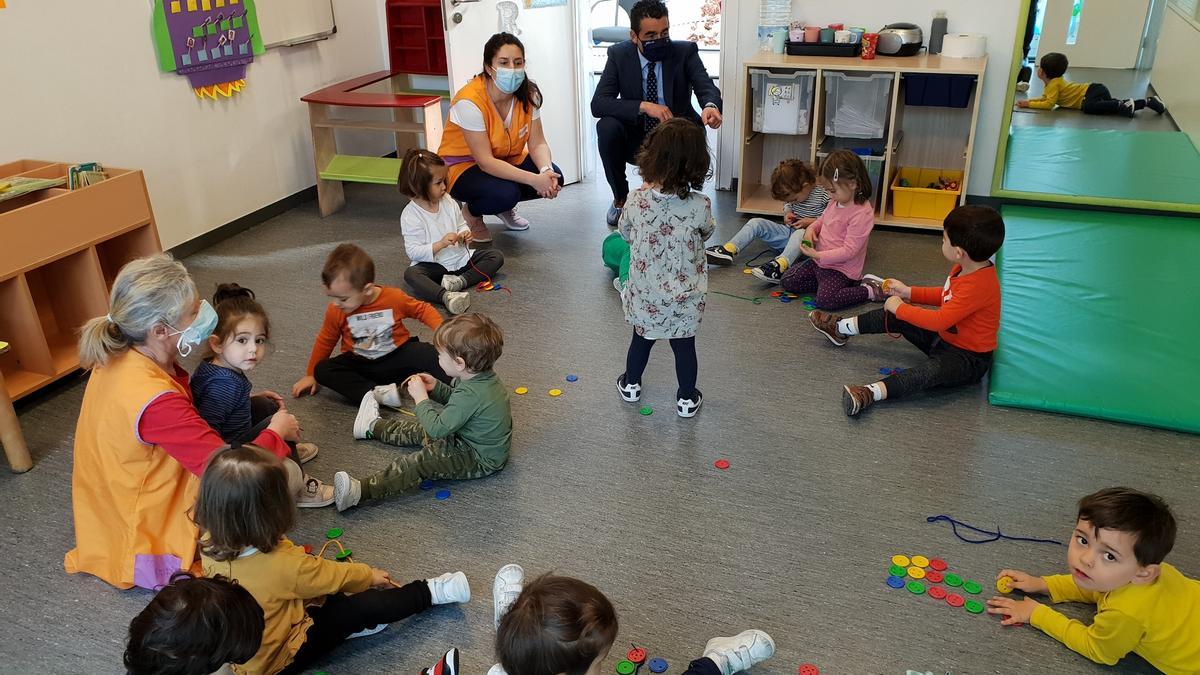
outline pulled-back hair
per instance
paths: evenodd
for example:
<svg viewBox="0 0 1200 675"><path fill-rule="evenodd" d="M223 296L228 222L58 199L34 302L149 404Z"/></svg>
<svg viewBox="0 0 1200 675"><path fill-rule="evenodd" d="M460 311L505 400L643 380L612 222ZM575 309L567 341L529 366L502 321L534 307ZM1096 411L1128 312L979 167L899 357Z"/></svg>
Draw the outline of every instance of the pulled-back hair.
<svg viewBox="0 0 1200 675"><path fill-rule="evenodd" d="M82 368L89 369L106 364L109 357L127 350L133 346L145 343L151 330L158 324L176 325L179 319L190 310L198 294L195 284L184 266L166 253L132 260L122 267L114 281L110 295L108 315L90 319L80 330L79 352Z"/></svg>
<svg viewBox="0 0 1200 675"><path fill-rule="evenodd" d="M491 66L493 60L500 49L506 45L514 45L520 49L522 58L526 55L523 43L515 35L505 32L501 32L493 35L484 45L483 59L484 69L481 74L487 79L492 79L485 68ZM531 81L526 72L526 76L513 95L522 105L524 110L528 112L531 108L540 108L543 100L539 87Z"/></svg>
<svg viewBox="0 0 1200 675"><path fill-rule="evenodd" d="M873 192L873 186L865 165L861 158L855 153L847 149L838 149L829 154L820 165L820 175L834 186L847 180L853 180L856 184L853 200L856 204L863 204L872 198Z"/></svg>
<svg viewBox="0 0 1200 675"><path fill-rule="evenodd" d="M644 181L661 184L663 193L673 194L682 199L686 198L692 190L700 190L710 174L711 160L703 127L685 118L677 117L661 123L648 135L637 155L636 161Z"/></svg>
<svg viewBox="0 0 1200 675"><path fill-rule="evenodd" d="M271 552L294 524L295 506L285 470L280 459L263 448L253 445L218 450L211 457L202 475L193 518L201 533L199 544L202 554L219 561L233 560L250 546L264 553Z"/></svg>
<svg viewBox="0 0 1200 675"><path fill-rule="evenodd" d="M235 283L219 284L212 298L212 303L218 317L218 322L212 334L221 344L235 334L238 324L247 317L258 319L262 325L264 334L269 338L270 332L269 319L264 308L256 299L254 292ZM206 340L204 357L209 359L213 354L210 343Z"/></svg>
<svg viewBox="0 0 1200 675"><path fill-rule="evenodd" d="M447 162L439 155L431 151L419 148L411 148L404 157L398 177L398 188L399 192L410 199L429 200L429 189L433 179L432 167L438 166L445 167Z"/></svg>
<svg viewBox="0 0 1200 675"><path fill-rule="evenodd" d="M544 575L526 585L501 622L497 631L496 650L499 661L506 672L521 675L583 675L597 659L606 655L614 642L618 631L617 615L611 602L595 587L580 580L568 577Z"/></svg>
<svg viewBox="0 0 1200 675"><path fill-rule="evenodd" d="M1094 530L1107 529L1130 533L1135 537L1134 554L1139 564L1143 566L1161 563L1173 548L1176 534L1176 521L1169 507L1163 499L1155 495L1124 487L1106 488L1080 499L1077 519L1089 522Z"/></svg>

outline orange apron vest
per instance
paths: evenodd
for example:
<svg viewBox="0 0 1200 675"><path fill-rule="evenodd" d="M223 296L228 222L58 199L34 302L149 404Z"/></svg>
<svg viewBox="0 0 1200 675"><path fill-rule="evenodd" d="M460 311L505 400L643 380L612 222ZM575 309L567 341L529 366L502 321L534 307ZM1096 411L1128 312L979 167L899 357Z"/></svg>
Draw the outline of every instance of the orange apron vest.
<svg viewBox="0 0 1200 675"><path fill-rule="evenodd" d="M132 350L111 357L107 365L94 368L86 388L76 430L72 479L72 494L76 547L66 554L64 563L67 573L87 572L121 589L137 586L153 589L166 583L175 571L192 568L196 560L197 529L188 516L198 493L198 479L161 448L140 441L137 425L146 407L162 394L177 392L191 400L191 393L142 353Z"/></svg>
<svg viewBox="0 0 1200 675"><path fill-rule="evenodd" d="M493 156L516 166L525 161L532 122L532 107L529 111L514 98L510 128L505 128L503 118L488 95L485 77L479 74L457 93L451 102L451 106L463 99L473 102L483 113ZM476 164L468 147L461 127L450 120L446 124L438 153L448 163L447 188L451 188L460 175Z"/></svg>

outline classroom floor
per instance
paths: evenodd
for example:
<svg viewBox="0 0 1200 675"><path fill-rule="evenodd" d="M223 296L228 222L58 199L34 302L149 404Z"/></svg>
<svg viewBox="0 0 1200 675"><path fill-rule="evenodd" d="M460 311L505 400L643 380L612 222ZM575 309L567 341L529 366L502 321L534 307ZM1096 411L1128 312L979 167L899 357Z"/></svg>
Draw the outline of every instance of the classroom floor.
<svg viewBox="0 0 1200 675"><path fill-rule="evenodd" d="M1042 110L1013 108L1012 127L1036 126L1041 128L1046 126L1123 131L1179 131L1170 114L1171 100L1166 100L1167 110L1162 116L1148 110L1139 112L1132 119L1121 116L1084 115L1081 111L1068 109ZM1114 98L1143 98L1152 93L1152 71L1127 69L1085 68L1071 68L1066 77L1073 82L1099 82L1105 84ZM1017 92L1014 102L1026 98L1030 99L1040 97L1045 86L1035 75L1031 78L1030 89L1025 93Z"/></svg>
<svg viewBox="0 0 1200 675"><path fill-rule="evenodd" d="M506 331L506 350L496 369L508 387L528 386L530 394L513 397L515 445L508 468L492 478L448 485L452 498L438 502L429 491L340 514L331 508L299 513L294 541L319 544L327 527L340 527L357 560L389 569L398 580L462 569L472 582L473 601L462 607L439 608L344 647L319 666L328 673L417 673L451 645L464 649L464 673L482 675L492 663L491 580L500 565L517 561L532 575L550 571L582 577L606 592L618 609L622 629L605 673L633 642L671 663L669 673L680 673L710 637L758 627L775 637L778 655L752 672L784 675L811 661L825 673L902 673L908 668L939 673L1113 672L1077 656L1032 627L1016 628L884 585L890 556L899 553L939 556L987 590L1003 565L1050 574L1064 571L1065 549L1055 545L1002 542L974 545L958 542L946 524L925 522L939 513L1014 535L1067 539L1080 495L1122 483L1156 491L1173 504L1182 524L1172 561L1192 576L1200 575L1196 488L1200 459L1195 435L988 405L983 385L873 408L860 419L846 419L840 408L840 384L872 381L880 368L915 364L920 353L884 336L857 338L839 350L809 327L801 303L750 302L712 293L698 339L705 406L694 420L673 415L674 374L669 348L658 346L644 380L647 417L615 392L630 331L599 255L608 196L602 182L567 187L558 200L522 207L534 226L526 233L496 232L496 243L509 258L499 281L513 291L473 295L474 308L492 315ZM21 421L37 465L25 476L0 472L0 512L7 564L0 602L7 610L0 646L7 672L118 672L128 622L150 598L149 591L117 591L91 577L65 575L61 556L73 543L69 488L73 431L84 386L78 379L21 406ZM204 292L220 281L236 281L255 290L272 315L273 353L252 376L256 386L284 392L302 372L325 303L317 272L334 242L357 241L375 255L381 282L398 283L406 263L398 226L401 198L386 187L353 186L345 210L323 221L311 202L185 260ZM340 468L359 476L384 467L401 450L350 438L355 408L325 393L289 404L321 451L307 470L326 481ZM934 235L880 231L873 235L867 269L918 283L941 284L947 267ZM710 289L745 296L768 292L736 268L712 270ZM729 236L745 220L733 212L734 194L716 194L720 235ZM1145 663L1130 657L1116 672L1150 672ZM727 472L712 467L718 457L731 461ZM1068 607L1070 615L1087 618L1086 607Z"/></svg>

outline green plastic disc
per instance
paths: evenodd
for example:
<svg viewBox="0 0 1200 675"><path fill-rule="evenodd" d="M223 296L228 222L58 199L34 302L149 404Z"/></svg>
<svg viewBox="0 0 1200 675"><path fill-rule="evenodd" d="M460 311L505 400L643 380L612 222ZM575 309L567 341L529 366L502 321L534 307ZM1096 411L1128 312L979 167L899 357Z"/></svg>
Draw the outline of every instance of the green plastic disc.
<svg viewBox="0 0 1200 675"><path fill-rule="evenodd" d="M922 594L926 592L926 586L920 582L916 581L910 581L905 585L908 591L913 594Z"/></svg>
<svg viewBox="0 0 1200 675"><path fill-rule="evenodd" d="M951 573L944 575L943 579L945 584L952 587L958 587L963 585L963 581L962 578L955 574Z"/></svg>
<svg viewBox="0 0 1200 675"><path fill-rule="evenodd" d="M352 553L351 549L345 549L337 553L335 557L339 560L343 560L351 557Z"/></svg>
<svg viewBox="0 0 1200 675"><path fill-rule="evenodd" d="M639 409L640 415L648 416L653 413L653 409L649 406L645 406Z"/></svg>
<svg viewBox="0 0 1200 675"><path fill-rule="evenodd" d="M343 535L343 529L334 527L328 530L326 534L328 539L335 539Z"/></svg>
<svg viewBox="0 0 1200 675"><path fill-rule="evenodd" d="M636 671L637 667L635 664L627 660L621 660L616 665L616 672L620 675L630 675Z"/></svg>
<svg viewBox="0 0 1200 675"><path fill-rule="evenodd" d="M975 614L981 614L984 610L984 605L980 602L976 600L969 600L964 603L965 609L969 612Z"/></svg>
<svg viewBox="0 0 1200 675"><path fill-rule="evenodd" d="M964 591L970 594L979 594L982 589L980 584L974 581L967 581L963 583L962 587Z"/></svg>
<svg viewBox="0 0 1200 675"><path fill-rule="evenodd" d="M907 575L907 571L905 567L903 567L896 565L891 565L889 569L889 574L892 576L900 577L902 578Z"/></svg>

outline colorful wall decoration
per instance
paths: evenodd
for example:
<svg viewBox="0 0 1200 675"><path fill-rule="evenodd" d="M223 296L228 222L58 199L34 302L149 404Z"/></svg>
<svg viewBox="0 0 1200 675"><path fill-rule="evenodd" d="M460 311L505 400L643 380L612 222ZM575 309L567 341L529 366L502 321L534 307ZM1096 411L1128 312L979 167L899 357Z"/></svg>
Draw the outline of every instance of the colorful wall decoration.
<svg viewBox="0 0 1200 675"><path fill-rule="evenodd" d="M155 0L153 19L153 32L160 69L167 73L173 71L186 76L198 97L216 99L218 95L228 98L245 87L245 73L254 56L265 52L253 0Z"/></svg>

